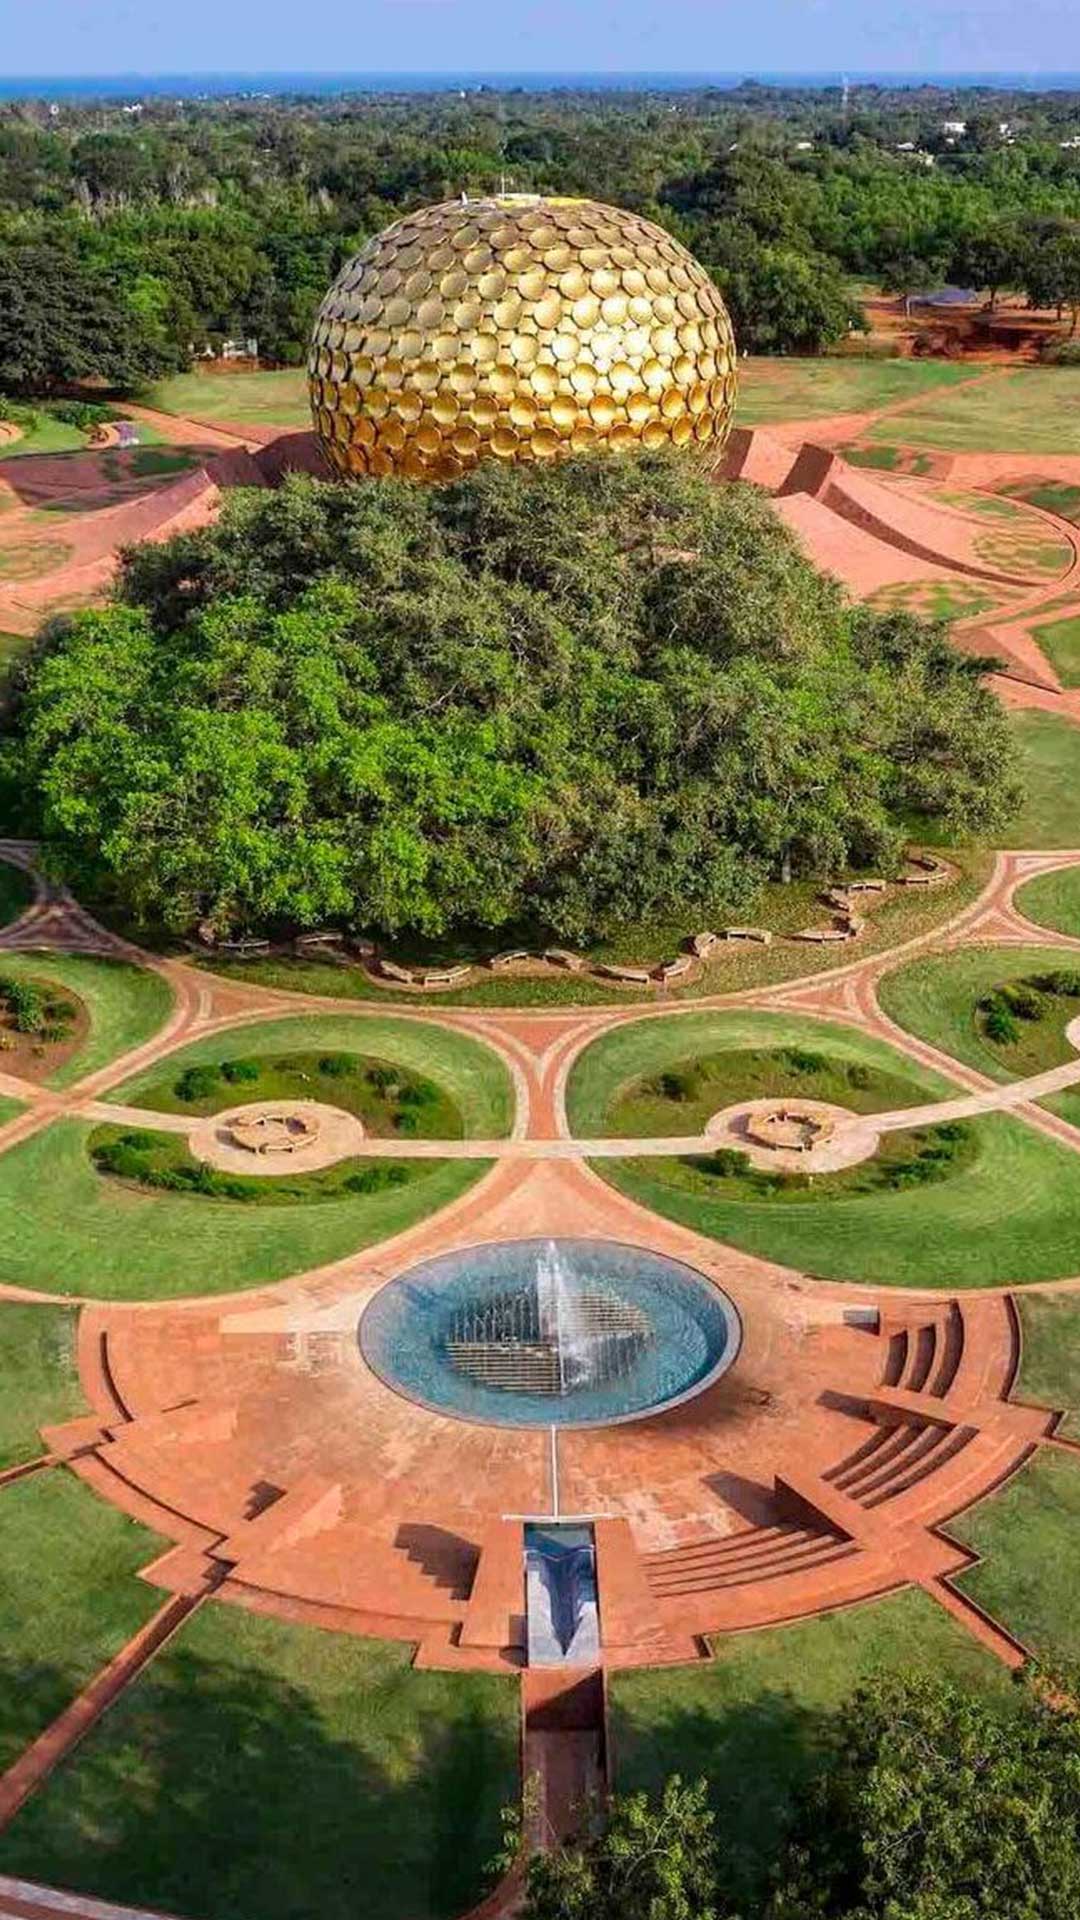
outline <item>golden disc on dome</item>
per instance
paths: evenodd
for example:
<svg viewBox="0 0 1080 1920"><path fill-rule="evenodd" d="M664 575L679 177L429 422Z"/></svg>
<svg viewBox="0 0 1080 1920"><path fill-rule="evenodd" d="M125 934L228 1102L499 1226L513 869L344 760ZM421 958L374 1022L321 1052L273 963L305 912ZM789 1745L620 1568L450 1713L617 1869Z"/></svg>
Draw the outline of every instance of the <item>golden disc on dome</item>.
<svg viewBox="0 0 1080 1920"><path fill-rule="evenodd" d="M681 444L705 465L714 463L730 428L735 396L736 351L723 301L705 272L679 242L645 219L597 203L509 195L483 201L451 201L408 215L359 252L341 272L315 320L308 366L315 430L336 471L345 479L395 473L430 480L451 478L491 453L504 460L548 460L572 452Z"/></svg>

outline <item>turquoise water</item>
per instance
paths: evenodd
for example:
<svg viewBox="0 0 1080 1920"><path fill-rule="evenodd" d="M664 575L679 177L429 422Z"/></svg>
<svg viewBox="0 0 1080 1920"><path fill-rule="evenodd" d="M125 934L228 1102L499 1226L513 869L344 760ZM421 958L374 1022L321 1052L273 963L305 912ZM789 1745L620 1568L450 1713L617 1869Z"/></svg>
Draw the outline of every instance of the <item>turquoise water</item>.
<svg viewBox="0 0 1080 1920"><path fill-rule="evenodd" d="M738 1314L726 1295L692 1267L653 1252L599 1239L536 1239L489 1244L444 1255L410 1269L376 1293L362 1316L358 1336L363 1357L380 1379L409 1398L463 1419L506 1426L588 1426L633 1418L695 1392L735 1359L741 1332ZM572 1364L555 1369L563 1383L558 1390L537 1392L494 1385L464 1373L451 1356L448 1342L460 1336L462 1324L522 1329L506 1305L510 1301L525 1312L525 1336L537 1342L536 1294L554 1252L565 1292L564 1317L571 1329ZM618 1336L581 1333L583 1303L595 1315L598 1302L647 1331L618 1348Z"/></svg>

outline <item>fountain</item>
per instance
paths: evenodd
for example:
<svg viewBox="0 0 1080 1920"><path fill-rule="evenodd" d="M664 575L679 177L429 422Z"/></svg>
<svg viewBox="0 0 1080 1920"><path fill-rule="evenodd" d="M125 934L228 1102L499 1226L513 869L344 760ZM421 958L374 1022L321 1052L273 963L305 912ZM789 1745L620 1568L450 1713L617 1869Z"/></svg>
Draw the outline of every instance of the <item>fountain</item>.
<svg viewBox="0 0 1080 1920"><path fill-rule="evenodd" d="M537 1259L536 1292L539 1321L542 1335L554 1348L557 1364L558 1390L562 1396L587 1375L593 1356L593 1339L585 1328L578 1298L568 1287L566 1274L558 1246L550 1239Z"/></svg>
<svg viewBox="0 0 1080 1920"><path fill-rule="evenodd" d="M360 1346L368 1365L386 1382L423 1404L464 1417L508 1425L591 1425L635 1417L699 1390L733 1360L739 1344L739 1319L726 1296L688 1266L648 1251L601 1240L533 1240L502 1243L438 1256L392 1281L372 1298L361 1319Z"/></svg>
<svg viewBox="0 0 1080 1920"><path fill-rule="evenodd" d="M529 1665L592 1664L598 1657L600 1647L594 1533L589 1524L527 1523L524 1530Z"/></svg>

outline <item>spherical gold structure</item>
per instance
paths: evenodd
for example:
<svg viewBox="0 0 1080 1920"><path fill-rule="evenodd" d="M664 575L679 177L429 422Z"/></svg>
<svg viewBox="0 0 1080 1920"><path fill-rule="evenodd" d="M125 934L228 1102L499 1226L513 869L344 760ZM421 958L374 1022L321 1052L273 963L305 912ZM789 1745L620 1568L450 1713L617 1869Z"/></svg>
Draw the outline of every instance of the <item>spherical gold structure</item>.
<svg viewBox="0 0 1080 1920"><path fill-rule="evenodd" d="M678 242L645 218L587 200L510 195L489 199L451 201L410 214L373 239L341 272L315 322L308 367L316 434L334 468L344 477L393 474L432 480L453 478L489 455L510 461L548 460L570 452L683 446L714 462L730 429L736 384L734 340L723 300L706 273Z"/></svg>

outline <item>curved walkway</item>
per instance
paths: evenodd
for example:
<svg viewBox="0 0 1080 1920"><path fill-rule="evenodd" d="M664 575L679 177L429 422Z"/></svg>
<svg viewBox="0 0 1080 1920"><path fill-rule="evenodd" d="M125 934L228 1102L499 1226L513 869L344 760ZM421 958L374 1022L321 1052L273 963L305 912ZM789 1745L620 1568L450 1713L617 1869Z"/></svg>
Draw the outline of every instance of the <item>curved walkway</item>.
<svg viewBox="0 0 1080 1920"><path fill-rule="evenodd" d="M592 1516L607 1667L700 1659L708 1636L806 1617L917 1584L1000 1660L1017 1667L1026 1649L968 1600L956 1579L973 1557L949 1538L948 1520L1017 1471L1038 1447L1059 1445L1057 1413L1016 1400L1020 1324L1009 1288L954 1293L827 1283L704 1238L642 1208L593 1172L589 1159L709 1152L711 1137L571 1138L564 1105L568 1071L586 1045L629 1022L748 1008L849 1024L947 1076L958 1090L946 1099L853 1121L876 1132L1007 1110L1080 1152L1080 1132L1032 1103L1080 1080L1080 1060L1001 1086L895 1026L877 1005L877 981L913 955L983 943L1061 946L1065 938L1025 922L1012 897L1033 874L1080 863L1080 851L1001 854L979 899L931 932L808 978L678 1004L492 1010L360 1003L247 987L142 952L99 927L68 894L37 879L33 906L0 936L0 950L101 953L155 969L172 988L173 1012L153 1038L61 1091L0 1076L24 1109L0 1130L0 1152L64 1115L188 1134L193 1120L104 1097L188 1043L276 1017L409 1020L459 1032L492 1047L513 1075L518 1105L513 1137L494 1141L357 1140L352 1150L388 1157L486 1158L492 1169L448 1208L370 1249L247 1293L171 1302L80 1304L77 1357L89 1414L46 1431L39 1471L65 1464L92 1488L171 1543L143 1575L163 1596L154 1620L0 1779L0 1821L18 1807L192 1609L212 1599L327 1628L409 1641L418 1667L521 1669L521 1514ZM674 1413L598 1430L491 1428L435 1414L388 1389L360 1359L356 1327L365 1303L390 1278L435 1252L540 1233L612 1238L688 1260L732 1298L744 1324L738 1365ZM0 1884L0 1899L45 1920L52 1896ZM33 848L6 841L0 855L34 872ZM105 1920L113 1915L73 1898L68 1911ZM6 1298L51 1297L0 1286Z"/></svg>

